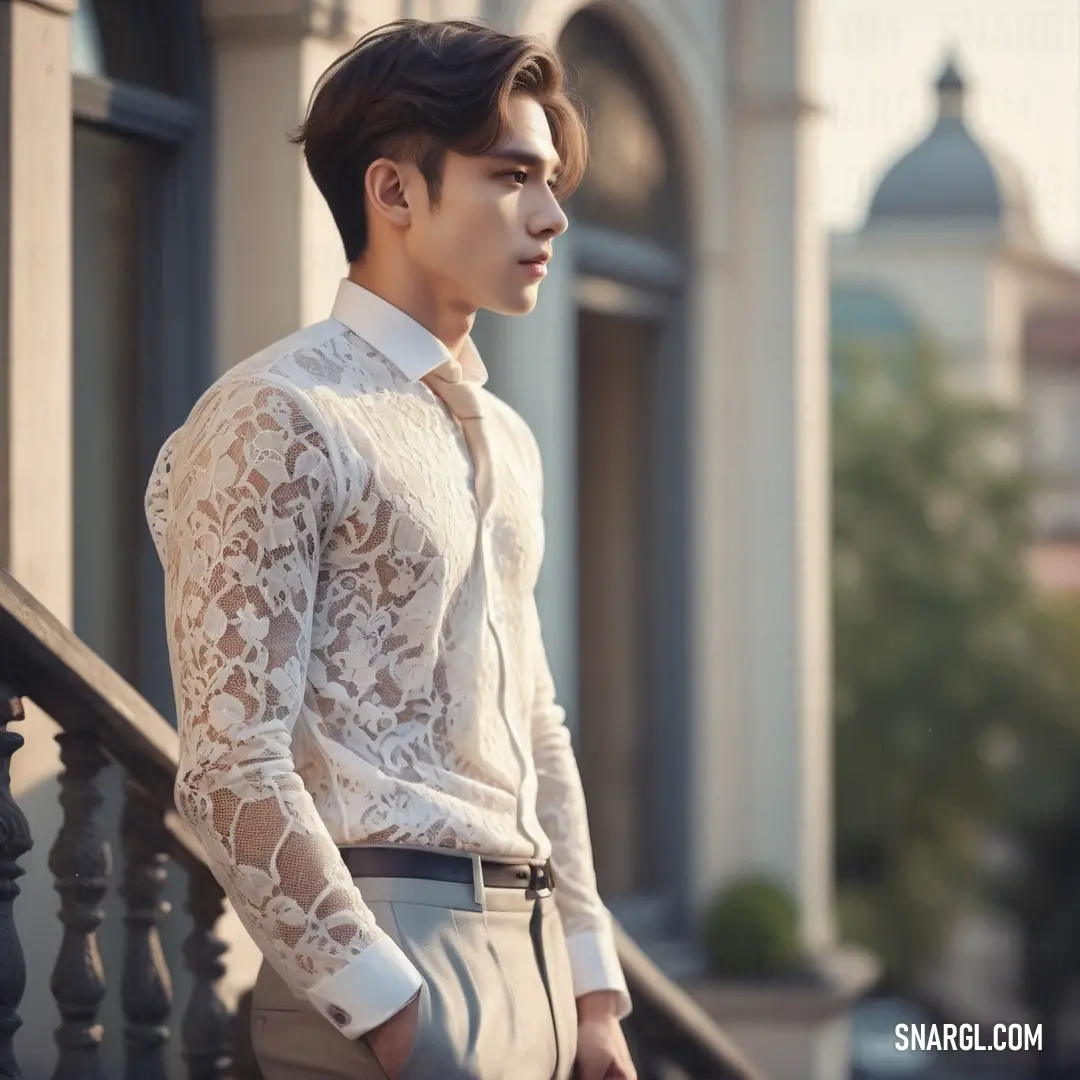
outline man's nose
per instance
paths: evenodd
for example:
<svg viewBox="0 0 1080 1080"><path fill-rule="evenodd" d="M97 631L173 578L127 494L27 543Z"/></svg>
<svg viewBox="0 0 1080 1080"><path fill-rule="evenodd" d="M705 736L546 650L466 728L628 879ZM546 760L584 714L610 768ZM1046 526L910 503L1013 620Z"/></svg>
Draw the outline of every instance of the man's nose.
<svg viewBox="0 0 1080 1080"><path fill-rule="evenodd" d="M549 189L543 206L535 216L531 231L533 235L551 238L558 236L565 232L568 227L568 219L561 205Z"/></svg>

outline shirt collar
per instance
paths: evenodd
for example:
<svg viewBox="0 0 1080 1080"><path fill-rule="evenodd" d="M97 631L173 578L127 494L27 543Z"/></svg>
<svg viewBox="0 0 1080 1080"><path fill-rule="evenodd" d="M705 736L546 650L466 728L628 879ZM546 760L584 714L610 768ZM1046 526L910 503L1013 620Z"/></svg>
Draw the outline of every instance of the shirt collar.
<svg viewBox="0 0 1080 1080"><path fill-rule="evenodd" d="M432 371L454 359L445 345L414 319L373 292L346 278L341 281L331 315L380 352L413 381L420 381ZM467 336L458 359L463 378L483 385L487 380L488 372L472 339Z"/></svg>

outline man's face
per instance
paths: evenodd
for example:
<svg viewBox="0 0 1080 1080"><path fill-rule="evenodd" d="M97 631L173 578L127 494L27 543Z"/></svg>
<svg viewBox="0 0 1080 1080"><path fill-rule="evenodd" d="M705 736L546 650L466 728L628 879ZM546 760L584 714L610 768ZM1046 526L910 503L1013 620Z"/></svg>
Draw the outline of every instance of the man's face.
<svg viewBox="0 0 1080 1080"><path fill-rule="evenodd" d="M551 188L560 165L543 108L532 98L516 95L510 103L510 126L500 144L488 155L479 157L447 152L439 200L432 208L423 179L408 185L411 220L404 240L410 257L422 269L441 300L463 310L485 309L504 314L525 314L533 309L545 270L542 259L551 253L553 239L565 231L568 222Z"/></svg>

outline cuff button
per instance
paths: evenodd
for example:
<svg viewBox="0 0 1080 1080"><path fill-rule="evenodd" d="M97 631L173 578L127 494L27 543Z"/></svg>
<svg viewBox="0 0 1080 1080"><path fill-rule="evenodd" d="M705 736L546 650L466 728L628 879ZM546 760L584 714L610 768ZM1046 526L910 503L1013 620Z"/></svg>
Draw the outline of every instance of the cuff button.
<svg viewBox="0 0 1080 1080"><path fill-rule="evenodd" d="M333 1023L342 1028L348 1025L351 1021L351 1017L346 1011L335 1005L330 1005L327 1010L327 1014Z"/></svg>

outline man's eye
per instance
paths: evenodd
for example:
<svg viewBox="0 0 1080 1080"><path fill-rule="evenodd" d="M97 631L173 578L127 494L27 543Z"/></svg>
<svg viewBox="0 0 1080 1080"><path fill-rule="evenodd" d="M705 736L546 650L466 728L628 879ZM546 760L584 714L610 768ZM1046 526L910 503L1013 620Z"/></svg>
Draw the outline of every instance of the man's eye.
<svg viewBox="0 0 1080 1080"><path fill-rule="evenodd" d="M515 182L523 184L527 181L527 173L522 170L515 170L507 174L507 175L512 178Z"/></svg>

